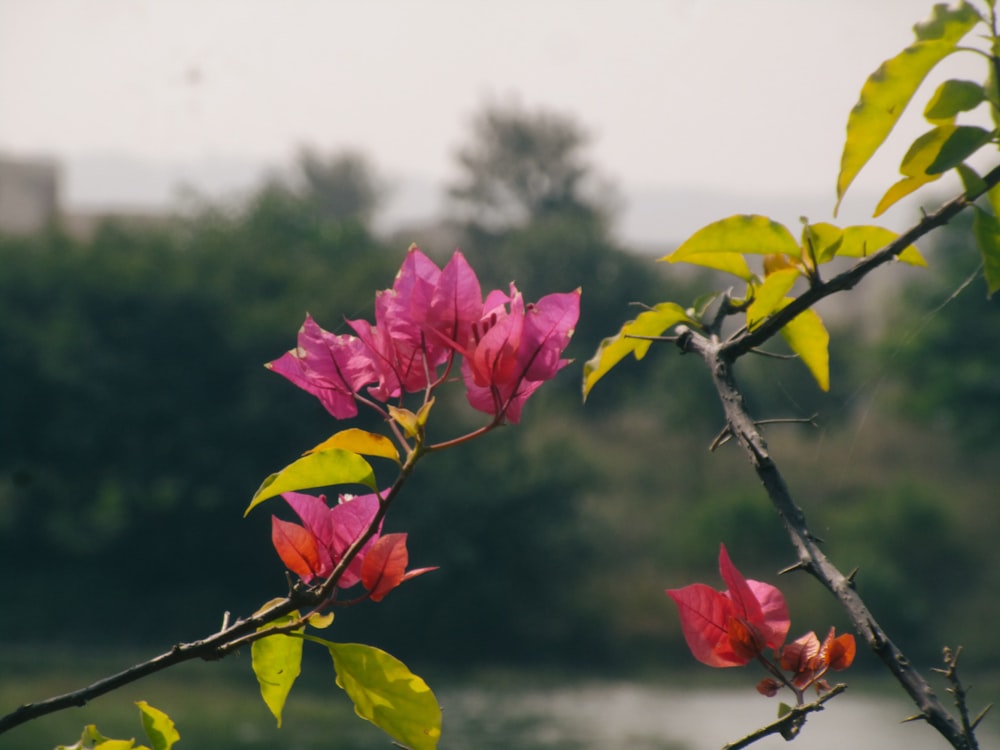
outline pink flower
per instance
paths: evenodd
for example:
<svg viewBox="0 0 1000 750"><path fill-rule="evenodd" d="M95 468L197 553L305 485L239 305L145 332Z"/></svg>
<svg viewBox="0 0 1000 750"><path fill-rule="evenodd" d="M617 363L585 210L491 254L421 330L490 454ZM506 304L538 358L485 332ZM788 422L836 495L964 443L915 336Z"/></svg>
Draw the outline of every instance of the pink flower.
<svg viewBox="0 0 1000 750"><path fill-rule="evenodd" d="M337 419L353 417L357 414L357 406L354 395L359 388L375 379L375 371L370 353L362 341L352 336L335 335L322 328L308 315L299 331L297 347L276 360L264 365L317 397L326 409Z"/></svg>
<svg viewBox="0 0 1000 750"><path fill-rule="evenodd" d="M477 278L460 252L456 251L442 271L413 244L409 250L392 288L376 293L375 325L364 320L348 321L372 354L378 381L369 391L372 397L383 402L399 396L401 391L412 392L423 390L438 377L438 368L471 336L473 322L481 316L482 306L480 285Z"/></svg>
<svg viewBox="0 0 1000 750"><path fill-rule="evenodd" d="M508 295L496 290L489 294L483 307L483 314L473 327L472 338L465 352L462 368L469 403L476 409L513 423L519 422L524 402L543 382L550 379L570 361L560 357L568 344L579 316L580 291L545 296L536 303L525 305L521 294L512 283Z"/></svg>
<svg viewBox="0 0 1000 750"><path fill-rule="evenodd" d="M375 494L356 497L342 496L339 503L330 508L324 495L318 497L302 493L288 492L282 495L302 521L302 525L284 521L272 516L272 540L276 550L287 568L301 577L306 584L329 576L350 546L372 525L379 508L379 500ZM343 574L338 583L341 588L349 588L361 580L361 572L364 556L376 542L378 535L378 531L365 544Z"/></svg>
<svg viewBox="0 0 1000 750"><path fill-rule="evenodd" d="M719 592L704 584L698 583L666 592L678 606L682 628L687 644L695 658L709 666L720 667L742 666L761 655L766 648L777 649L784 643L790 624L786 603L780 591L771 585L744 578L731 562L725 547L721 545L719 559L720 572L728 587L727 591Z"/></svg>

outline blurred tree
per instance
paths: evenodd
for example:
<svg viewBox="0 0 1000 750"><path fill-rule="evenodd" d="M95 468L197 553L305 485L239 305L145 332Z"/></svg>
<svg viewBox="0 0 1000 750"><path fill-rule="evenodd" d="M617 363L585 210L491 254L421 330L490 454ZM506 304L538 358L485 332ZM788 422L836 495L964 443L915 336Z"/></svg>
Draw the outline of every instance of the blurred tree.
<svg viewBox="0 0 1000 750"><path fill-rule="evenodd" d="M554 214L569 215L585 221L605 224L610 217L613 201L611 189L597 178L582 153L588 139L583 129L569 117L544 110L529 112L515 106L489 105L474 118L472 124L472 140L458 151L457 160L462 174L449 190L457 214L467 225L494 232L517 227Z"/></svg>
<svg viewBox="0 0 1000 750"><path fill-rule="evenodd" d="M281 197L301 202L302 207L312 212L322 220L340 222L352 220L368 227L377 210L386 189L369 160L358 151L344 150L326 156L313 147L304 147L299 152L290 175L274 176L257 195L257 199L275 199Z"/></svg>
<svg viewBox="0 0 1000 750"><path fill-rule="evenodd" d="M1000 349L1000 328L996 323L1000 305L1000 296L986 297L981 265L962 245L968 244L969 226L966 220L954 222L938 232L928 254L935 273L925 274L905 289L882 347L883 356L892 362L892 370L902 388L895 404L901 412L952 434L967 447L976 447L975 455L982 454L984 448L1000 448L1000 435L996 428L996 416L1000 411L1000 369L996 354Z"/></svg>

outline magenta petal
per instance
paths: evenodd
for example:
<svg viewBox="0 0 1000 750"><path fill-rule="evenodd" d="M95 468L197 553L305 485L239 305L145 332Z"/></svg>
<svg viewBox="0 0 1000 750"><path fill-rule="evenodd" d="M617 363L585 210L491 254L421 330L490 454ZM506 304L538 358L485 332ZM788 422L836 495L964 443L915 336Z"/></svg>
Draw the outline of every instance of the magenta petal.
<svg viewBox="0 0 1000 750"><path fill-rule="evenodd" d="M732 653L726 628L726 624L732 614L731 600L705 584L697 583L678 589L665 591L678 607L683 633L688 646L695 658L709 666L718 667L741 666L746 663L746 659L741 659Z"/></svg>
<svg viewBox="0 0 1000 750"><path fill-rule="evenodd" d="M462 350L469 345L474 325L479 321L483 312L482 292L478 279L461 252L456 251L444 268L427 309L426 326L436 339L443 340L452 347Z"/></svg>
<svg viewBox="0 0 1000 750"><path fill-rule="evenodd" d="M745 578L733 564L730 559L724 544L720 545L719 564L720 573L727 586L726 594L730 597L733 603L734 616L757 627L763 623L763 616L761 612L760 604L754 595Z"/></svg>
<svg viewBox="0 0 1000 750"><path fill-rule="evenodd" d="M786 602L780 590L769 584L748 579L746 583L759 603L763 620L761 630L765 637L765 642L768 647L774 649L780 648L786 639L790 626L790 619Z"/></svg>
<svg viewBox="0 0 1000 750"><path fill-rule="evenodd" d="M376 516L379 508L378 495L370 494L343 500L330 510L333 527L333 538L331 546L331 553L334 560L339 561L355 540L367 530ZM366 543L360 552L348 567L338 585L343 588L348 588L360 581L361 567L365 553L378 538L377 532Z"/></svg>
<svg viewBox="0 0 1000 750"><path fill-rule="evenodd" d="M524 355L527 359L524 377L529 380L540 381L551 379L569 361L560 358L562 353L568 345L578 320L580 308L580 289L570 293L554 294L545 296L533 305L529 305L525 313L523 343Z"/></svg>

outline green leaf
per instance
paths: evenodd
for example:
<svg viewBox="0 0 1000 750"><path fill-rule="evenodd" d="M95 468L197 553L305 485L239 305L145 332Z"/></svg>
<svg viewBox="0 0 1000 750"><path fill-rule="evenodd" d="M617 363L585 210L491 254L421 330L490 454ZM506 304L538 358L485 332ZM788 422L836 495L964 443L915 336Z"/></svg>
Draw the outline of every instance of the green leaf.
<svg viewBox="0 0 1000 750"><path fill-rule="evenodd" d="M356 428L349 428L335 434L306 453L306 455L332 449L340 449L363 455L387 458L399 462L399 455L395 445L388 437Z"/></svg>
<svg viewBox="0 0 1000 750"><path fill-rule="evenodd" d="M778 715L777 713L779 719L792 712L792 707L788 704L784 702L779 702L778 709Z"/></svg>
<svg viewBox="0 0 1000 750"><path fill-rule="evenodd" d="M976 171L967 165L961 164L956 168L962 182L965 191L967 195L980 195L986 192L986 183Z"/></svg>
<svg viewBox="0 0 1000 750"><path fill-rule="evenodd" d="M136 705L140 708L142 723L147 736L151 742L152 750L170 750L174 744L181 738L173 722L166 713L149 705L146 701L137 701Z"/></svg>
<svg viewBox="0 0 1000 750"><path fill-rule="evenodd" d="M79 742L69 746L63 745L58 746L55 750L140 750L135 748L135 739L125 740L115 740L104 737L97 729L95 724L85 726Z"/></svg>
<svg viewBox="0 0 1000 750"><path fill-rule="evenodd" d="M711 223L696 232L671 254L659 259L671 262L686 262L724 270L748 281L754 278L742 255L747 254L784 254L796 259L800 257L799 245L785 226L761 215L736 215Z"/></svg>
<svg viewBox="0 0 1000 750"><path fill-rule="evenodd" d="M944 142L936 158L926 170L928 174L940 174L963 163L966 159L993 139L993 133L977 126L957 126Z"/></svg>
<svg viewBox="0 0 1000 750"><path fill-rule="evenodd" d="M829 337L820 317L813 309L807 309L800 313L781 329L781 333L793 352L797 354L810 371L822 391L829 391L829 355L828 351ZM787 299L786 304L792 300Z"/></svg>
<svg viewBox="0 0 1000 750"><path fill-rule="evenodd" d="M837 251L837 257L866 257L879 250L897 239L899 235L892 231L879 226L860 225L847 227L843 231L843 239ZM896 257L900 261L912 265L926 267L926 262L915 245L909 245Z"/></svg>
<svg viewBox="0 0 1000 750"><path fill-rule="evenodd" d="M1000 289L1000 223L993 215L974 205L973 229L982 258L984 274L988 289L988 295L991 296Z"/></svg>
<svg viewBox="0 0 1000 750"><path fill-rule="evenodd" d="M659 336L673 326L681 322L694 323L680 306L671 302L664 302L642 313L633 320L627 321L616 335L603 339L593 357L583 365L583 397L585 401L592 387L609 371L630 353L639 361L644 357L652 342L644 339L631 338L631 336Z"/></svg>
<svg viewBox="0 0 1000 750"><path fill-rule="evenodd" d="M764 282L755 290L754 299L747 311L747 322L748 328L753 329L769 315L781 306L786 296L802 273L796 268L786 268L774 272L767 276Z"/></svg>
<svg viewBox="0 0 1000 750"><path fill-rule="evenodd" d="M802 241L804 252L808 247L812 247L812 256L817 264L821 264L827 262L835 256L842 241L843 231L838 227L828 223L821 222L814 224L804 224Z"/></svg>
<svg viewBox="0 0 1000 750"><path fill-rule="evenodd" d="M924 112L925 118L933 122L950 122L961 112L972 110L984 101L986 97L983 86L972 81L950 79L941 83L928 103Z"/></svg>
<svg viewBox="0 0 1000 750"><path fill-rule="evenodd" d="M303 642L300 637L281 634L276 634L253 641L251 648L252 667L259 684L262 698L276 719L279 729L282 724L282 711L293 684L301 672ZM292 622L300 616L296 611L275 620L257 630ZM298 633L304 632L304 627L292 631Z"/></svg>
<svg viewBox="0 0 1000 750"><path fill-rule="evenodd" d="M373 472L370 465L357 453L340 449L331 449L308 454L278 472L267 477L255 494L244 513L244 517L261 502L284 492L342 484L363 484L373 489L377 489Z"/></svg>
<svg viewBox="0 0 1000 750"><path fill-rule="evenodd" d="M879 203L874 213L876 217L901 199L923 186L940 178L941 173L932 173L928 171L938 158L948 139L958 127L953 125L941 125L919 136L909 148L900 166L900 172L904 175L904 179L898 182L889 189Z"/></svg>
<svg viewBox="0 0 1000 750"><path fill-rule="evenodd" d="M373 723L396 740L414 750L435 750L441 734L441 710L433 693L424 681L413 673L401 662L380 649L361 644L337 644L312 636L304 636L308 639L326 646L330 652L337 675L337 684L344 689L353 702L358 716Z"/></svg>
<svg viewBox="0 0 1000 750"><path fill-rule="evenodd" d="M981 19L975 8L965 1L951 9L942 4L935 5L932 19L915 27L917 42L882 64L863 85L859 100L849 115L846 138L837 183L837 199L834 211L835 216L845 192L860 171L886 139L928 72L943 59L956 50L958 43Z"/></svg>

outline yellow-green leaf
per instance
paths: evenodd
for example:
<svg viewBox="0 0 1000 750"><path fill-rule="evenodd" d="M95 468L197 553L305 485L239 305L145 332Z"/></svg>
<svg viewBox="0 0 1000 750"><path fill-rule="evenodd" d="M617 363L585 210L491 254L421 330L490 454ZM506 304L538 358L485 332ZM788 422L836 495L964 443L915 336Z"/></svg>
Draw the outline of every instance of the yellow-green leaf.
<svg viewBox="0 0 1000 750"><path fill-rule="evenodd" d="M755 291L753 301L747 309L747 322L748 328L752 329L783 304L786 295L791 289L801 274L797 268L786 268L774 272L767 276L764 282Z"/></svg>
<svg viewBox="0 0 1000 750"><path fill-rule="evenodd" d="M387 458L399 462L399 456L395 445L388 437L356 428L349 428L337 433L308 451L305 455L332 449L340 449L363 455Z"/></svg>
<svg viewBox="0 0 1000 750"><path fill-rule="evenodd" d="M837 251L837 256L844 257L866 257L884 247L897 239L899 235L893 231L877 226L860 225L848 227L843 230L843 239ZM900 261L912 265L926 267L926 262L915 245L909 245L896 257Z"/></svg>
<svg viewBox="0 0 1000 750"><path fill-rule="evenodd" d="M337 684L344 689L353 702L358 716L371 722L399 742L413 750L435 750L441 735L441 711L435 696L424 680L412 673L403 663L380 649L361 644L337 644L310 635L306 637L327 647L332 657L337 676Z"/></svg>
<svg viewBox="0 0 1000 750"><path fill-rule="evenodd" d="M125 740L115 740L104 737L97 729L95 724L86 725L78 742L68 746L64 745L58 746L55 750L140 750L135 748L135 739Z"/></svg>
<svg viewBox="0 0 1000 750"><path fill-rule="evenodd" d="M873 215L878 216L901 199L923 186L940 178L941 172L931 172L930 168L940 154L942 149L950 136L957 128L953 125L941 125L919 136L911 145L900 166L900 171L904 178L892 186L882 198Z"/></svg>
<svg viewBox="0 0 1000 750"><path fill-rule="evenodd" d="M802 241L804 255L811 247L811 254L817 264L825 263L835 256L843 238L843 231L838 227L829 223L822 222L814 224L804 224Z"/></svg>
<svg viewBox="0 0 1000 750"><path fill-rule="evenodd" d="M140 710L142 723L147 736L151 742L152 750L170 750L174 744L181 738L173 722L167 714L143 701L137 701L136 704Z"/></svg>
<svg viewBox="0 0 1000 750"><path fill-rule="evenodd" d="M633 338L631 336L659 336L673 326L682 322L693 323L683 309L675 303L665 301L642 313L633 320L627 321L616 335L604 339L600 344L594 356L583 365L583 398L585 399L593 387L604 375L630 353L639 361L644 357L652 342L650 340Z"/></svg>
<svg viewBox="0 0 1000 750"><path fill-rule="evenodd" d="M987 283L988 293L991 296L1000 289L1000 222L992 215L974 205L973 229L982 258L985 279Z"/></svg>
<svg viewBox="0 0 1000 750"><path fill-rule="evenodd" d="M935 5L932 19L915 27L917 42L882 64L863 85L859 100L849 115L846 138L837 183L837 199L834 211L835 215L846 191L857 175L889 135L920 84L937 63L956 50L958 43L981 19L975 8L963 0L957 7L950 8L942 4Z"/></svg>
<svg viewBox="0 0 1000 750"><path fill-rule="evenodd" d="M985 92L981 84L971 81L950 79L941 83L938 87L925 108L924 115L926 119L932 122L951 122L959 113L972 110L985 100Z"/></svg>
<svg viewBox="0 0 1000 750"><path fill-rule="evenodd" d="M369 464L358 454L343 449L331 449L308 454L278 472L267 477L255 494L244 515L262 502L281 493L319 487L343 484L362 484L376 490L374 474Z"/></svg>
<svg viewBox="0 0 1000 750"><path fill-rule="evenodd" d="M993 133L977 126L957 126L948 136L942 145L936 157L926 170L927 174L940 174L963 163L966 159L992 140Z"/></svg>
<svg viewBox="0 0 1000 750"><path fill-rule="evenodd" d="M315 613L308 618L309 625L317 629L324 629L330 626L334 620L334 614L332 611L324 614Z"/></svg>
<svg viewBox="0 0 1000 750"><path fill-rule="evenodd" d="M303 638L282 634L276 634L253 641L251 648L252 667L259 684L262 698L276 719L279 729L282 724L282 712L288 695L296 679L300 675L303 645ZM271 624L263 626L258 630L291 622L300 617L297 611L274 620ZM297 633L304 632L304 627L293 631Z"/></svg>
<svg viewBox="0 0 1000 750"><path fill-rule="evenodd" d="M826 392L829 388L829 355L828 351L829 337L820 317L814 310L808 309L803 311L781 329L781 333L793 352L797 354L812 374L820 388Z"/></svg>
<svg viewBox="0 0 1000 750"><path fill-rule="evenodd" d="M672 253L660 259L672 262L687 262L724 270L748 281L752 280L753 275L742 256L746 254L782 254L795 258L801 257L799 245L785 226L764 216L746 214L733 216L712 223L697 231Z"/></svg>

